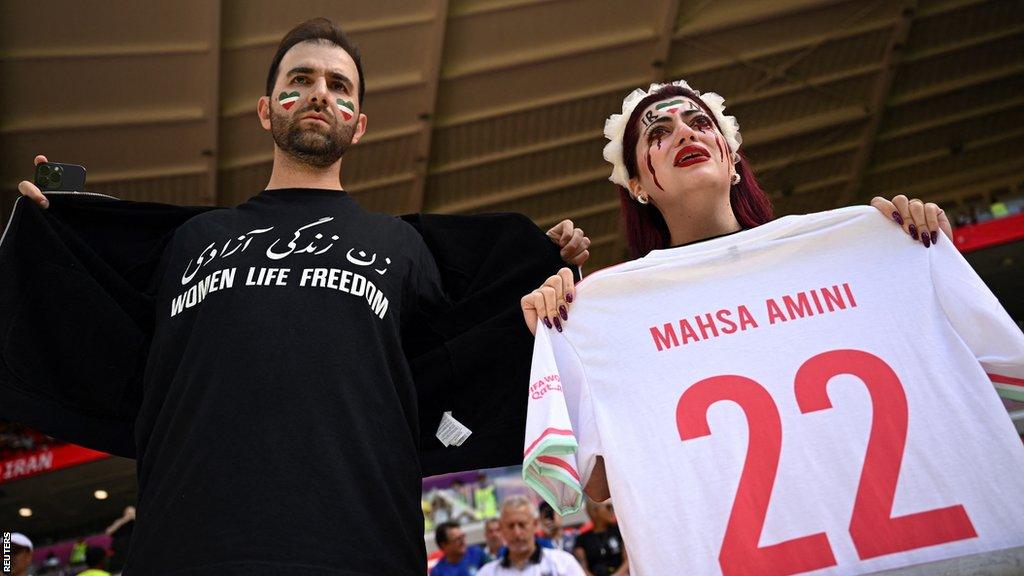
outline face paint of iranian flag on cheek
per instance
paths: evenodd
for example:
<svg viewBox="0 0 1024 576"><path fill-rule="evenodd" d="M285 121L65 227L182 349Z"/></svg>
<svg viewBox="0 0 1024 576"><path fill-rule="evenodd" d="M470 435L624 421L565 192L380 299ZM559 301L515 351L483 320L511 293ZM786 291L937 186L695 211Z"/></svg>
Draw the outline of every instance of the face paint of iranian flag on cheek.
<svg viewBox="0 0 1024 576"><path fill-rule="evenodd" d="M288 92L283 91L278 95L279 102L284 109L288 110L297 102L300 97L300 93L296 91Z"/></svg>
<svg viewBox="0 0 1024 576"><path fill-rule="evenodd" d="M354 117L355 113L353 102L340 98L336 98L336 104L338 109L345 121L349 121Z"/></svg>

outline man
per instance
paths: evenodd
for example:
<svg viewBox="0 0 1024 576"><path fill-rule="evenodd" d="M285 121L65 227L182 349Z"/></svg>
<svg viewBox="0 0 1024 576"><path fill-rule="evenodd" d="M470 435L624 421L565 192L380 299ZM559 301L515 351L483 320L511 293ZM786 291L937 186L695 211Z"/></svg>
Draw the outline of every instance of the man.
<svg viewBox="0 0 1024 576"><path fill-rule="evenodd" d="M476 485L473 491L473 499L478 519L489 519L497 516L497 509L496 488L485 473L481 472L477 476Z"/></svg>
<svg viewBox="0 0 1024 576"><path fill-rule="evenodd" d="M85 558L86 570L79 573L77 576L111 576L111 573L105 569L107 562L107 550L99 546L89 546L86 551Z"/></svg>
<svg viewBox="0 0 1024 576"><path fill-rule="evenodd" d="M48 200L28 181L18 187L47 212L16 208L0 251L0 307L18 312L0 317L9 363L0 368L0 406L53 435L138 459L139 505L125 573L254 574L418 574L425 563L419 481L422 474L499 465L520 452L525 401L516 382L500 375L529 367L529 340L506 328L514 310L513 286L528 275L541 278L553 269L550 242L523 218L416 216L409 222L363 211L343 190L340 173L345 150L364 135L368 119L361 112L364 89L359 52L338 28L325 19L313 19L288 32L277 49L257 111L261 124L274 138L274 165L267 189L235 209L203 209L116 202L100 198L53 194ZM430 440L442 414L463 397L516 409L464 406L462 420L474 433L461 451ZM585 260L589 241L567 221L550 232L570 262ZM490 394L469 393L473 386L490 386ZM456 261L441 272L436 261Z"/></svg>
<svg viewBox="0 0 1024 576"><path fill-rule="evenodd" d="M550 542L550 547L570 552L573 550L574 536L564 528L562 516L555 511L548 502L542 502L539 506L540 526L540 536Z"/></svg>
<svg viewBox="0 0 1024 576"><path fill-rule="evenodd" d="M500 555L505 545L501 530L501 523L499 518L490 518L484 522L484 532L485 542L484 549L485 557L487 562L497 559Z"/></svg>
<svg viewBox="0 0 1024 576"><path fill-rule="evenodd" d="M72 547L69 557L69 565L76 566L85 565L86 561L86 554L88 547L88 545L84 537L79 537Z"/></svg>
<svg viewBox="0 0 1024 576"><path fill-rule="evenodd" d="M586 511L592 523L591 529L578 535L575 541L573 552L588 576L620 576L628 573L628 556L619 530L611 501L596 502L588 498L586 502Z"/></svg>
<svg viewBox="0 0 1024 576"><path fill-rule="evenodd" d="M536 540L538 525L537 513L533 504L524 496L516 495L508 498L502 503L500 516L501 530L507 546L507 550L504 556L485 565L479 572L479 576L584 576L584 572L573 556L566 552L539 546Z"/></svg>
<svg viewBox="0 0 1024 576"><path fill-rule="evenodd" d="M109 567L112 572L120 572L123 567L129 547L135 519L136 509L134 506L126 506L121 517L117 519L106 528L105 533L111 537L111 547L112 553L109 564Z"/></svg>
<svg viewBox="0 0 1024 576"><path fill-rule="evenodd" d="M440 523L435 532L435 541L439 549L444 553L444 557L440 560L430 572L430 576L474 576L479 568L484 564L483 550L479 547L467 547L465 534L458 523L451 521Z"/></svg>
<svg viewBox="0 0 1024 576"><path fill-rule="evenodd" d="M10 555L11 563L10 572L11 576L27 576L32 565L32 561L33 545L30 539L22 533L15 532L10 534Z"/></svg>

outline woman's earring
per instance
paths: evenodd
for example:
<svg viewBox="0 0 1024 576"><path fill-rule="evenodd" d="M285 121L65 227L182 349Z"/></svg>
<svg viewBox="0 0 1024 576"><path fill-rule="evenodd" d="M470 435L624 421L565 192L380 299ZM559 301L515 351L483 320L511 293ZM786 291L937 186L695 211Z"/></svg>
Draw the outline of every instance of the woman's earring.
<svg viewBox="0 0 1024 576"><path fill-rule="evenodd" d="M641 204L645 205L649 204L649 199L647 195L642 193L636 196L636 200Z"/></svg>
<svg viewBox="0 0 1024 576"><path fill-rule="evenodd" d="M737 173L734 173L731 178L731 184L734 185L738 184L741 180L741 176Z"/></svg>

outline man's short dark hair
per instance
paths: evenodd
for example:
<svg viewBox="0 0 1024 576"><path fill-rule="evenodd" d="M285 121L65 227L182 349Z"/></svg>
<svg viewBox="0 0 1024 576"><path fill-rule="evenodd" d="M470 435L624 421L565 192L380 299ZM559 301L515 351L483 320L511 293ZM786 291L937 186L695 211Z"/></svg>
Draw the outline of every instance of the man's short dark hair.
<svg viewBox="0 0 1024 576"><path fill-rule="evenodd" d="M552 506L546 501L542 501L539 506L539 514L540 518L549 520L554 518L555 512Z"/></svg>
<svg viewBox="0 0 1024 576"><path fill-rule="evenodd" d="M452 521L445 521L438 525L435 531L435 541L439 549L449 542L448 531L453 528L459 528L459 523Z"/></svg>
<svg viewBox="0 0 1024 576"><path fill-rule="evenodd" d="M90 568L102 567L103 564L107 557L107 551L105 548L98 546L89 546L86 551L85 558L86 556L86 565Z"/></svg>
<svg viewBox="0 0 1024 576"><path fill-rule="evenodd" d="M291 29L282 39L271 63L266 84L266 96L271 97L278 73L281 60L288 51L297 44L307 41L314 41L333 44L345 50L354 61L358 75L358 103L361 109L365 90L364 78L359 49L340 28L327 18L317 17L306 21Z"/></svg>

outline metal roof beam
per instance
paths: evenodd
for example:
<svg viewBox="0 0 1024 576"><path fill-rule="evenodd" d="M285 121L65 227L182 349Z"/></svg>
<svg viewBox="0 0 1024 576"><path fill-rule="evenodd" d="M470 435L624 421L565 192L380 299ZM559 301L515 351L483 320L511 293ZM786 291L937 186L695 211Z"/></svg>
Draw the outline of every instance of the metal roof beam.
<svg viewBox="0 0 1024 576"><path fill-rule="evenodd" d="M855 154L851 169L851 177L836 202L836 206L845 206L857 195L863 183L877 138L878 132L886 109L896 71L904 53L917 6L917 0L906 0L902 8L900 21L894 28L883 59L882 69L876 80L870 102L867 107L870 116L862 134L862 143Z"/></svg>

